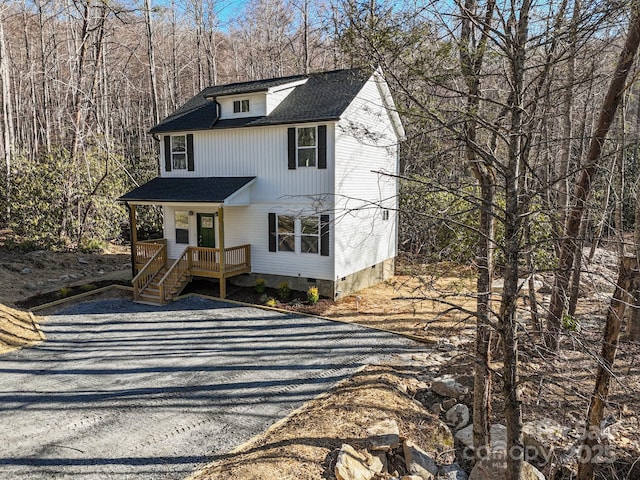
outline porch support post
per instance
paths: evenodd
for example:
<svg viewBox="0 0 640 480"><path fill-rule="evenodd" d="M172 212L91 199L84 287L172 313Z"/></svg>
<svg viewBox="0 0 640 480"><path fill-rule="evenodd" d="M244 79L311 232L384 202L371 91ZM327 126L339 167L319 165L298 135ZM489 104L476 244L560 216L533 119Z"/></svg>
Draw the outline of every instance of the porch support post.
<svg viewBox="0 0 640 480"><path fill-rule="evenodd" d="M224 210L222 204L218 208L218 229L219 237L220 265L220 298L224 299L226 296L226 257L224 241Z"/></svg>
<svg viewBox="0 0 640 480"><path fill-rule="evenodd" d="M127 204L129 210L130 222L130 230L131 250L132 278L134 278L137 274L137 223L136 204Z"/></svg>

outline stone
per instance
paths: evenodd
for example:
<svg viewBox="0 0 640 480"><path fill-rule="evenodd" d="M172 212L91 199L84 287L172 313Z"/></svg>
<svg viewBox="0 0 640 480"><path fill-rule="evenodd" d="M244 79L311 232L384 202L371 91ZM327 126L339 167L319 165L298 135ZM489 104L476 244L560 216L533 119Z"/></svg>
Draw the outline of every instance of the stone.
<svg viewBox="0 0 640 480"><path fill-rule="evenodd" d="M451 375L444 375L434 379L432 385L432 390L436 393L444 397L448 397L459 398L468 393L469 389L461 384Z"/></svg>
<svg viewBox="0 0 640 480"><path fill-rule="evenodd" d="M505 457L501 455L490 459L486 459L476 463L467 480L512 480L507 478L506 471L506 461ZM518 480L546 480L543 474L532 465L525 461L522 468L520 476Z"/></svg>
<svg viewBox="0 0 640 480"><path fill-rule="evenodd" d="M89 263L90 262L81 257L77 257L78 263L81 264L88 265Z"/></svg>
<svg viewBox="0 0 640 480"><path fill-rule="evenodd" d="M25 265L23 264L13 262L11 263L7 263L3 264L3 267L8 270L17 273L21 272L25 267Z"/></svg>
<svg viewBox="0 0 640 480"><path fill-rule="evenodd" d="M436 415L441 415L439 414L444 413L443 405L441 403L438 403L434 404L429 407L431 412Z"/></svg>
<svg viewBox="0 0 640 480"><path fill-rule="evenodd" d="M506 451L506 427L500 424L494 424L490 426L491 444L491 450L495 452ZM468 448L474 450L473 439L473 424L469 424L469 425L461 429L456 432L454 438Z"/></svg>
<svg viewBox="0 0 640 480"><path fill-rule="evenodd" d="M454 438L465 446L465 447L473 449L474 448L473 441L473 424L469 424L468 426L459 430L455 433Z"/></svg>
<svg viewBox="0 0 640 480"><path fill-rule="evenodd" d="M444 410L448 410L458 403L456 398L448 398L442 402L442 405Z"/></svg>
<svg viewBox="0 0 640 480"><path fill-rule="evenodd" d="M29 274L32 272L31 268L25 267L19 272L24 275Z"/></svg>
<svg viewBox="0 0 640 480"><path fill-rule="evenodd" d="M536 457L541 460L544 459L549 459L552 453L554 446L566 446L568 438L569 428L561 426L558 422L549 418L544 418L533 421L524 423L522 431L523 435L523 443L527 450L528 459Z"/></svg>
<svg viewBox="0 0 640 480"><path fill-rule="evenodd" d="M374 457L367 452L360 452L356 450L351 446L347 444L343 444L337 458L336 464L334 470L337 480L371 480L376 474L381 473L383 467L380 459Z"/></svg>
<svg viewBox="0 0 640 480"><path fill-rule="evenodd" d="M457 462L449 465L442 465L439 470L436 480L468 480L468 475Z"/></svg>
<svg viewBox="0 0 640 480"><path fill-rule="evenodd" d="M380 462L381 468L380 473L384 474L388 473L388 469L389 463L388 464L387 452L383 451L372 452L372 456ZM373 461L377 464L376 460Z"/></svg>
<svg viewBox="0 0 640 480"><path fill-rule="evenodd" d="M416 445L410 440L405 440L403 443L403 451L407 470L410 474L419 476L423 480L432 480L438 472L438 467L435 461L425 452Z"/></svg>
<svg viewBox="0 0 640 480"><path fill-rule="evenodd" d="M507 430L505 426L501 424L492 424L490 428L491 444L491 448L492 452L506 452L507 448Z"/></svg>
<svg viewBox="0 0 640 480"><path fill-rule="evenodd" d="M469 410L467 406L459 403L455 405L448 409L445 415L447 422L454 427L454 429L458 430L464 427L469 423L470 415Z"/></svg>
<svg viewBox="0 0 640 480"><path fill-rule="evenodd" d="M370 450L375 451L388 451L398 447L400 443L399 428L396 421L392 419L385 419L373 425L367 429L367 432Z"/></svg>

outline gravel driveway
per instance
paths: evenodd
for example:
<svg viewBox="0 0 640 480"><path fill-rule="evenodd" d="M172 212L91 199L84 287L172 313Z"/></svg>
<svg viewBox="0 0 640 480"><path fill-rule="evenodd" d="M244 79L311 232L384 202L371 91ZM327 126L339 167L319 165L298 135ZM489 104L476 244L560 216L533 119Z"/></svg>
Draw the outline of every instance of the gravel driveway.
<svg viewBox="0 0 640 480"><path fill-rule="evenodd" d="M163 307L144 306L125 300L105 300L73 305L51 317L42 325L48 341L37 346L0 357L0 479L49 479L53 478L104 479L177 479L188 475L200 466L256 435L306 401L323 392L362 365L382 360L382 356L417 347L413 342L397 336L352 325L190 297Z"/></svg>

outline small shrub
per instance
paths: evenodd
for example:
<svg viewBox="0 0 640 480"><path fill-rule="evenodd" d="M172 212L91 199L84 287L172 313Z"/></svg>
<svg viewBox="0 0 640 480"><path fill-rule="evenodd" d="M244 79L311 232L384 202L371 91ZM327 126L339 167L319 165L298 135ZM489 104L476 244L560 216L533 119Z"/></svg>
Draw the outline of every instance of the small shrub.
<svg viewBox="0 0 640 480"><path fill-rule="evenodd" d="M72 293L72 289L68 287L62 287L58 292L58 294L57 294L59 298L64 298L68 296Z"/></svg>
<svg viewBox="0 0 640 480"><path fill-rule="evenodd" d="M266 281L262 278L258 278L256 281L255 285L255 289L256 293L260 294L264 294L266 289Z"/></svg>
<svg viewBox="0 0 640 480"><path fill-rule="evenodd" d="M259 303L263 304L267 305L266 304L270 297L268 295L264 294L262 294L259 298Z"/></svg>
<svg viewBox="0 0 640 480"><path fill-rule="evenodd" d="M289 286L287 281L280 283L278 287L278 296L280 300L285 301L290 297L291 291L290 287Z"/></svg>
<svg viewBox="0 0 640 480"><path fill-rule="evenodd" d="M272 297L271 297L266 301L265 305L269 307L276 307L278 303L276 299Z"/></svg>
<svg viewBox="0 0 640 480"><path fill-rule="evenodd" d="M80 251L84 253L97 253L102 252L104 245L102 241L92 238L84 238L81 242L79 246Z"/></svg>
<svg viewBox="0 0 640 480"><path fill-rule="evenodd" d="M577 331L579 328L579 324L578 320L574 317L568 314L565 314L562 319L562 324L564 329L571 331Z"/></svg>
<svg viewBox="0 0 640 480"><path fill-rule="evenodd" d="M316 304L319 300L319 295L318 288L315 286L310 286L307 292L307 300L312 304Z"/></svg>
<svg viewBox="0 0 640 480"><path fill-rule="evenodd" d="M96 289L97 287L93 284L85 284L79 287L82 292L88 292Z"/></svg>

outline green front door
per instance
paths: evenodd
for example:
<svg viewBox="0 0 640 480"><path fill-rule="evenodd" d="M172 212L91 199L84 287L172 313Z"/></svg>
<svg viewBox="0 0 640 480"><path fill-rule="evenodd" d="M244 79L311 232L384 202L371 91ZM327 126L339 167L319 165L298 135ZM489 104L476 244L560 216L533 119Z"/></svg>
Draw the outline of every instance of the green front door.
<svg viewBox="0 0 640 480"><path fill-rule="evenodd" d="M198 234L198 247L208 247L215 248L215 237L214 218L214 214L198 214L197 218Z"/></svg>

